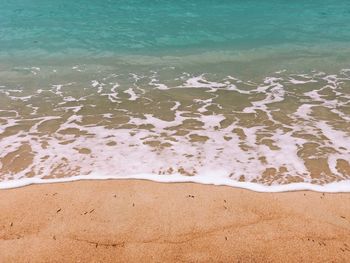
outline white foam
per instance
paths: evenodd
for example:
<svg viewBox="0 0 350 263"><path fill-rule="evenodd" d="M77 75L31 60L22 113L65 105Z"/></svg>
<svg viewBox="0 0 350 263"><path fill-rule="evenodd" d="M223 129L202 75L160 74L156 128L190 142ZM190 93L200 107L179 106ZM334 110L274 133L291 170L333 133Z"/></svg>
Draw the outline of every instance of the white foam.
<svg viewBox="0 0 350 263"><path fill-rule="evenodd" d="M57 182L91 179L146 179L163 182L194 182L238 187L265 192L303 190L328 191L332 192L349 191L349 181L322 185L335 179L323 174L321 179L312 178L299 152L307 142L313 142L322 147L329 147L333 152L322 151L322 158L326 158L330 170L337 180L349 180L337 168L338 159L349 160L350 144L349 135L346 131L337 128L337 124L331 120L327 122L317 118L314 111L315 105L339 114L339 122L348 120L349 116L342 108L347 106L345 91L341 89L341 83L347 81L346 77L316 73L309 75L275 76L267 77L260 83L245 81L229 76L224 78L221 82L210 80L209 76L204 74L197 76L185 74L176 79L174 86L161 86L157 73L153 72L151 76L144 76L133 74L119 81L115 73L91 81L89 89L80 96L70 92L72 83L51 85L49 89L41 89L25 99L32 100L33 96L45 95L50 91L58 103L53 106L60 116L34 116L40 109L34 100L21 104L31 111L31 117L23 120L20 112L12 109L0 110L6 116L17 116L1 118L0 134L13 130L24 121L34 123L28 132L20 131L7 135L5 139L0 140L0 160L10 153L14 153L24 144L29 145L33 154L33 163L20 172L13 174L1 174L2 180L0 188L13 187L34 183ZM93 104L85 104L86 98L90 96L116 103L126 100L119 93L127 93L130 106L145 102L135 100L142 98L146 101L153 101L154 97L147 97L149 90L142 88L142 82L150 85L149 89L164 90L174 88L183 88L185 93L187 88L203 89L205 99L186 97L184 101L167 96L166 110L170 110L176 117L170 121L163 120L155 113L135 114L116 105L115 110L103 112L93 116L97 119L96 123L84 124L83 107L99 107ZM229 104L217 105L221 88L248 99L250 104L240 110L233 110ZM277 107L289 99L298 107L288 117L289 123L284 123L274 116ZM277 179L264 182L268 185L250 183L254 180L259 181L266 169L273 168L277 170L282 167ZM12 100L28 96L24 88L0 89L1 94ZM51 120L56 120L59 126L53 134L43 134L40 130L41 124ZM313 81L321 82L320 86L304 92L302 86ZM190 126L184 135L177 135L177 127L184 125L187 120ZM113 123L113 118L121 114L128 120L121 124ZM256 123L252 121L246 126L240 122L246 117L256 116ZM293 175L305 182L297 184L286 184ZM57 176L57 174L67 176L63 179L41 179L47 176ZM300 138L299 133L314 135L310 140ZM330 90L336 94L336 98L323 95ZM168 146L158 148L150 146L149 142ZM219 112L207 111L208 107L215 105ZM180 175L178 170L183 170L195 176ZM264 122L260 122L257 116L263 112ZM306 158L316 158L320 153L316 152ZM26 178L28 173L35 174L35 178ZM239 130L244 134L240 136L234 130ZM242 175L246 182L238 182ZM85 153L81 154L78 149L85 149ZM131 128L122 128L127 123ZM151 128L136 128L147 125ZM263 140L271 141L270 145ZM71 133L63 133L70 129ZM107 146L108 141L113 143Z"/></svg>
<svg viewBox="0 0 350 263"><path fill-rule="evenodd" d="M152 78L150 82L149 81L149 85L150 85L154 87L161 90L167 90L170 88L165 85L166 84L158 83L158 80L156 78Z"/></svg>
<svg viewBox="0 0 350 263"><path fill-rule="evenodd" d="M290 78L290 83L297 85L310 83L314 82L318 82L317 81L311 80L306 81L304 80L297 80L293 78Z"/></svg>
<svg viewBox="0 0 350 263"><path fill-rule="evenodd" d="M94 80L91 82L93 87L96 88L97 88L97 93L102 93L103 89L103 88L106 84L103 83L96 80Z"/></svg>
<svg viewBox="0 0 350 263"><path fill-rule="evenodd" d="M191 77L185 81L186 82L181 86L178 87L187 88L208 88L210 92L214 92L218 89L216 88L222 88L226 86L226 84L213 81L208 81L204 76L206 75L204 74L201 75L193 77Z"/></svg>
<svg viewBox="0 0 350 263"><path fill-rule="evenodd" d="M149 180L164 183L197 183L209 185L224 186L228 186L250 190L258 192L272 192L304 191L310 191L330 193L345 193L350 192L350 180L346 180L339 182L335 182L323 185L318 185L306 183L292 183L284 185L272 185L268 186L249 182L240 182L221 177L213 179L213 177L205 176L201 176L185 177L181 175L174 175L167 177L161 175L151 174L134 174L136 175L120 177L95 175L81 176L76 176L68 178L47 179L33 178L25 178L14 181L4 181L0 182L0 189L9 189L21 187L34 184L39 184L60 183L87 180L108 180L112 179L117 180L128 180L132 179L141 180Z"/></svg>
<svg viewBox="0 0 350 263"><path fill-rule="evenodd" d="M132 101L136 100L137 98L138 100L138 97L135 92L132 88L130 88L124 91L124 93L129 94L127 95L131 95L130 96L129 100Z"/></svg>

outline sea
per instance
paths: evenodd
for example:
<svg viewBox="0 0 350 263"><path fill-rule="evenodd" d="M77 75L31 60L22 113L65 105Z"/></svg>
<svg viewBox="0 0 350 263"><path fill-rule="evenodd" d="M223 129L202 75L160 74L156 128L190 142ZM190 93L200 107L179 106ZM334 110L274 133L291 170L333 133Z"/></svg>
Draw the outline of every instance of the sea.
<svg viewBox="0 0 350 263"><path fill-rule="evenodd" d="M350 4L348 0L293 0L100 0L0 0L0 188L4 189L36 183L62 182L89 179L144 179L162 182L191 182L238 187L265 192L304 190L331 192L350 192Z"/></svg>

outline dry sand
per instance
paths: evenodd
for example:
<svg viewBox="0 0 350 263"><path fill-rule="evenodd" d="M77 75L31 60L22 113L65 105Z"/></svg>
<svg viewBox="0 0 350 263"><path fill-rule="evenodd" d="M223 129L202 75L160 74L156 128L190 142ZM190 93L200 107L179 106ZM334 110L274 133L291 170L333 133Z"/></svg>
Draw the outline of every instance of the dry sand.
<svg viewBox="0 0 350 263"><path fill-rule="evenodd" d="M227 187L219 187L195 184L166 184L144 181L130 180L120 181L89 181L44 185L34 185L16 189L0 191L0 262L282 262L350 262L350 194L326 194L311 192L269 193L259 193Z"/></svg>

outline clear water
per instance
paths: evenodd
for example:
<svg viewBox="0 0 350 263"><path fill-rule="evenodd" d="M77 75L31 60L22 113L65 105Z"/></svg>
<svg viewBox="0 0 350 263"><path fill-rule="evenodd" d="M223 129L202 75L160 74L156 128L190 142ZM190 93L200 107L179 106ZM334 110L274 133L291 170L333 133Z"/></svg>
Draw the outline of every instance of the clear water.
<svg viewBox="0 0 350 263"><path fill-rule="evenodd" d="M0 179L4 182L22 180L28 178L72 178L76 176L125 178L146 174L151 178L157 175L170 181L177 176L196 181L206 178L211 182L221 181L247 183L251 182L266 185L300 183L323 184L349 181L350 166L350 7L348 0L301 1L270 0L266 1L218 1L210 0L184 1L180 0L136 1L55 1L33 0L11 1L0 0L0 148Z"/></svg>
<svg viewBox="0 0 350 263"><path fill-rule="evenodd" d="M30 57L39 54L46 57L54 53L61 54L105 56L127 54L144 54L160 55L178 54L216 50L248 50L264 48L298 47L309 52L321 47L329 47L333 44L347 46L350 39L350 7L348 1L341 0L307 1L303 0L289 1L276 0L266 1L249 0L245 1L231 0L215 1L211 0L183 1L160 0L156 1L129 0L121 1L70 1L66 0L58 1L31 0L15 1L1 1L0 18L0 44L1 54L9 56L24 54ZM339 50L328 49L328 53L336 53L340 54Z"/></svg>

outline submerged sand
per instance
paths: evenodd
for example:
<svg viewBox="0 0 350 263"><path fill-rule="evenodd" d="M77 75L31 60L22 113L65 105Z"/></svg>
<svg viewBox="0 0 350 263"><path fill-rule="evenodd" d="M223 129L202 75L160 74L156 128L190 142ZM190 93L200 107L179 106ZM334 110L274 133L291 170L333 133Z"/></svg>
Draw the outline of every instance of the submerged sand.
<svg viewBox="0 0 350 263"><path fill-rule="evenodd" d="M346 262L350 257L350 194L327 194L312 192L260 193L228 187L220 187L188 183L168 184L134 180L117 181L91 181L27 186L22 188L0 191L0 262L282 262Z"/></svg>
<svg viewBox="0 0 350 263"><path fill-rule="evenodd" d="M112 66L99 72L98 67L91 67L89 71L79 72L70 68L65 68L69 72L53 73L56 68L43 67L36 74L1 74L0 97L0 181L31 177L47 179L85 175L110 176L121 178L127 175L158 174L170 179L172 175L181 174L187 176L204 176L216 181L219 176L228 180L258 183L267 185L301 182L321 185L350 179L350 114L349 110L350 92L350 71L341 71L331 75L315 71L303 74L288 72L273 73L254 79L239 79L223 72L219 74L205 74L186 72L179 69L132 74L129 70L120 75L119 70Z"/></svg>

